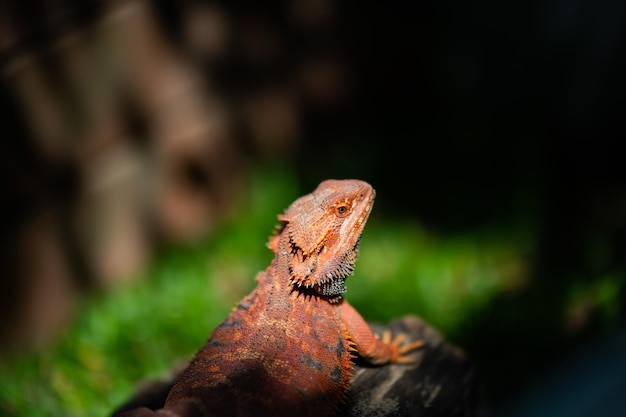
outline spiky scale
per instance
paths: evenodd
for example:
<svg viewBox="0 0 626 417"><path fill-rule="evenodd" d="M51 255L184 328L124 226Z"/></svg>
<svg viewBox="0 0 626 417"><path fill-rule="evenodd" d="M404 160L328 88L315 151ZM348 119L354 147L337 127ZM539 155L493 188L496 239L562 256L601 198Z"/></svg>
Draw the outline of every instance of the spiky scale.
<svg viewBox="0 0 626 417"><path fill-rule="evenodd" d="M350 383L355 352L374 363L380 364L392 361L405 361L408 349L399 346L396 339L388 345L376 338L360 315L340 296L345 290L344 279L353 272L362 231L370 211L375 194L370 184L355 180L328 180L321 183L314 192L298 199L278 218L282 223L271 238L267 246L275 252L275 258L265 271L257 275L258 286L234 308L230 315L214 332L203 348L199 351L171 390L161 415L182 417L221 416L332 416L342 402ZM146 414L144 409L137 411L137 416ZM335 210L341 204L345 209Z"/></svg>

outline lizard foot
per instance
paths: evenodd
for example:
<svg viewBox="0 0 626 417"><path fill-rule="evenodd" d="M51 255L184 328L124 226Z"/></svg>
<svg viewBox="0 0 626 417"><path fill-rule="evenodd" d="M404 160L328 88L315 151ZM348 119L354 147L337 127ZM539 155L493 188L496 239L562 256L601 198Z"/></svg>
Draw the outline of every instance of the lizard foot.
<svg viewBox="0 0 626 417"><path fill-rule="evenodd" d="M409 353L423 346L423 340L417 340L409 343L403 344L406 338L405 334L401 333L397 335L392 339L392 335L390 331L384 331L380 340L389 348L390 354L390 362L395 363L410 363L414 362L414 358L410 357Z"/></svg>

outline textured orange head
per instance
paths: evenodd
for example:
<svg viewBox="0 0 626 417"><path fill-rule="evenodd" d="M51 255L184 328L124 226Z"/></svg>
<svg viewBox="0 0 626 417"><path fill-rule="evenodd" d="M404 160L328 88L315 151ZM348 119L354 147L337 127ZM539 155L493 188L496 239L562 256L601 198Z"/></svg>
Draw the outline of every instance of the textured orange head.
<svg viewBox="0 0 626 417"><path fill-rule="evenodd" d="M318 293L336 301L345 290L344 281L346 277L352 274L358 253L360 237L372 207L376 191L367 183L357 180L325 180L313 192L298 199L278 218L284 225L279 239L288 239L288 246L292 256L289 266L292 283L298 287L312 288Z"/></svg>

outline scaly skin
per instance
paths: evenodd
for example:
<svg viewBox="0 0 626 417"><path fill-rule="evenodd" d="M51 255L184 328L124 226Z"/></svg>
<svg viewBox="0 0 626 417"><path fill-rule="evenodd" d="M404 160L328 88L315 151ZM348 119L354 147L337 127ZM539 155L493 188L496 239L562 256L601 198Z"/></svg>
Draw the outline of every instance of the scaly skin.
<svg viewBox="0 0 626 417"><path fill-rule="evenodd" d="M136 417L153 415L182 417L237 416L330 416L335 414L349 387L355 352L372 364L410 361L407 353L421 345L419 341L402 345L403 334L392 340L388 333L378 340L360 314L340 295L345 291L344 279L353 272L361 234L373 204L375 192L369 184L356 180L328 180L321 183L314 192L297 199L279 218L283 226L271 239L268 246L276 253L271 265L257 276L258 286L235 307L228 318L217 328L180 377L170 392L163 409L154 412L144 408L122 414Z"/></svg>

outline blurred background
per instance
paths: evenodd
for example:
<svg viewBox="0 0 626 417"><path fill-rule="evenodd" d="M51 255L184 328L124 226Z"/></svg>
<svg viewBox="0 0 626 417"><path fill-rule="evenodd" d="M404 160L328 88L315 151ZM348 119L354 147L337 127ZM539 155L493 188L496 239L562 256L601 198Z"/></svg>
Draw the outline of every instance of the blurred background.
<svg viewBox="0 0 626 417"><path fill-rule="evenodd" d="M355 277L348 280L348 298L367 319L384 322L405 314L420 314L473 359L483 387L482 415L625 415L626 402L618 389L626 386L626 181L620 141L625 137L626 3L611 1L581 2L369 2L317 0L275 1L94 1L57 0L28 2L0 2L0 112L2 124L0 167L3 195L0 220L0 415L105 415L127 398L141 378L164 376L173 363L183 363L254 284L254 274L268 265L272 254L263 246L281 210L326 178L358 178L370 182L379 193L363 242Z"/></svg>

